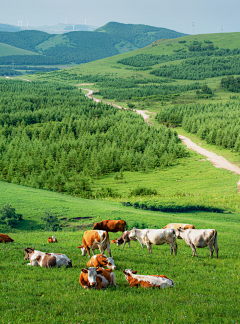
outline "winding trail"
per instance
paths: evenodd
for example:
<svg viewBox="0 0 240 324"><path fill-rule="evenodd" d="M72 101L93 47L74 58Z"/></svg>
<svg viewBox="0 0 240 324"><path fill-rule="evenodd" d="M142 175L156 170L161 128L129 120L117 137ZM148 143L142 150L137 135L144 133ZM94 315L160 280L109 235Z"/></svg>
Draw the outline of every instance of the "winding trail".
<svg viewBox="0 0 240 324"><path fill-rule="evenodd" d="M206 159L211 162L216 168L222 168L233 172L240 175L240 168L226 160L225 158L207 150L199 146L186 137L181 135L177 135L183 143L190 149L208 158ZM95 91L87 89L82 89L88 91L86 95L88 98L93 100L96 102L101 102L102 100L93 97L93 92L96 92ZM135 111L143 117L146 122L148 122L150 116L145 113L149 111L146 111L133 109L133 111ZM109 102L104 102L117 108L122 109L127 109ZM240 179L237 184L239 193L240 193Z"/></svg>

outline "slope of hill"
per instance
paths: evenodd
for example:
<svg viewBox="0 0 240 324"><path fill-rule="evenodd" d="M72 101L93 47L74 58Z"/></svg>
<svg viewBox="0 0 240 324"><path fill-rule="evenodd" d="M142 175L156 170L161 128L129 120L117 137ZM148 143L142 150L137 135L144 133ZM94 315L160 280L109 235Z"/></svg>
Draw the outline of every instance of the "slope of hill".
<svg viewBox="0 0 240 324"><path fill-rule="evenodd" d="M122 40L124 40L130 43L137 48L141 48L146 46L159 39L169 39L181 37L187 34L176 32L176 31L164 28L160 28L146 25L136 24L124 24L116 22L111 22L95 30L95 32L102 32L110 34L115 36Z"/></svg>
<svg viewBox="0 0 240 324"><path fill-rule="evenodd" d="M0 32L0 42L16 47L45 55L47 57L51 57L64 64L74 63L78 64L92 61L131 51L150 44L160 38L171 38L183 36L183 34L167 29L141 25L128 25L117 23L110 23L93 32L89 31L74 31L59 35L45 33L45 32L33 30L26 30L15 33L7 32ZM8 55L14 55L16 54L10 53Z"/></svg>
<svg viewBox="0 0 240 324"><path fill-rule="evenodd" d="M0 57L12 55L38 55L38 54L31 51L26 50L18 48L18 47L13 46L2 43L0 43Z"/></svg>
<svg viewBox="0 0 240 324"><path fill-rule="evenodd" d="M5 24L1 24L0 22L0 32L4 31L5 32L16 32L21 30L21 28L16 26Z"/></svg>

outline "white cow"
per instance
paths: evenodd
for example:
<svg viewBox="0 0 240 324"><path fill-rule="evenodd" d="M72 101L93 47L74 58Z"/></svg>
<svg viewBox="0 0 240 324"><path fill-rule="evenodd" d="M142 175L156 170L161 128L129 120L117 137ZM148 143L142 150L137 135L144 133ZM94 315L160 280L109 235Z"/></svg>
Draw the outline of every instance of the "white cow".
<svg viewBox="0 0 240 324"><path fill-rule="evenodd" d="M182 229L181 227L177 229L176 233L177 237L182 238L185 242L187 245L191 247L193 252L193 256L195 255L198 257L196 250L196 246L198 248L203 248L207 246L209 247L210 251L210 259L213 255L213 245L216 253L216 258L218 258L218 254L217 235L217 231L214 229Z"/></svg>
<svg viewBox="0 0 240 324"><path fill-rule="evenodd" d="M140 229L134 228L130 231L129 238L135 238L137 239L145 245L146 245L150 253L152 253L151 244L157 245L161 245L165 243L169 244L171 248L171 255L174 250L174 252L176 256L177 252L176 233L174 229Z"/></svg>

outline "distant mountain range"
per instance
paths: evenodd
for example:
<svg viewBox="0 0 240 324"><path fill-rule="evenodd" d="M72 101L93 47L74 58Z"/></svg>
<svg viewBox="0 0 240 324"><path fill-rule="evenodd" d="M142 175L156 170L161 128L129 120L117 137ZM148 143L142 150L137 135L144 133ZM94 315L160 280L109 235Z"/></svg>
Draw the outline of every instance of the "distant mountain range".
<svg viewBox="0 0 240 324"><path fill-rule="evenodd" d="M24 65L37 65L68 64L72 63L79 64L84 63L127 52L144 47L159 39L168 38L175 38L187 35L172 30L144 25L124 24L115 22L111 22L93 31L73 31L62 34L50 34L42 31L30 30L25 30L14 32L4 31L0 32L0 43L4 44L4 51L0 48L0 65L6 65L11 64L13 59L17 64ZM29 51L23 55L16 55L16 48ZM11 45L9 46L6 50L6 45ZM83 25L74 25L77 26L87 26ZM35 55L32 55L34 51Z"/></svg>

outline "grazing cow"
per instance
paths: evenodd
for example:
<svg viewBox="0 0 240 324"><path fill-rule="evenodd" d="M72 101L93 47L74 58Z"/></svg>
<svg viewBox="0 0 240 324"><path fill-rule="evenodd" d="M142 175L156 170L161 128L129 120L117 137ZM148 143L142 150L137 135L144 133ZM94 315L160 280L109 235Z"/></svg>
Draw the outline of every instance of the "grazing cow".
<svg viewBox="0 0 240 324"><path fill-rule="evenodd" d="M48 243L57 243L58 242L56 238L53 236L52 236L48 238Z"/></svg>
<svg viewBox="0 0 240 324"><path fill-rule="evenodd" d="M193 252L193 256L195 255L198 257L196 250L196 246L198 248L203 248L207 246L209 247L210 251L210 259L213 255L213 246L214 246L216 254L216 258L218 258L218 254L217 235L217 231L214 229L185 229L179 228L176 232L177 237L179 237L183 239L187 245L191 247Z"/></svg>
<svg viewBox="0 0 240 324"><path fill-rule="evenodd" d="M15 241L6 234L0 234L0 243L6 242L4 243L11 242Z"/></svg>
<svg viewBox="0 0 240 324"><path fill-rule="evenodd" d="M98 254L96 255L95 255L88 261L87 266L89 267L93 267L97 268L99 267L108 268L114 270L117 268L114 263L113 257L107 257L106 255Z"/></svg>
<svg viewBox="0 0 240 324"><path fill-rule="evenodd" d="M157 245L161 245L165 243L169 244L171 248L171 255L173 251L176 256L177 252L176 233L174 229L167 229L139 229L133 228L130 232L129 237L138 239L145 245L146 245L150 253L152 253L151 244Z"/></svg>
<svg viewBox="0 0 240 324"><path fill-rule="evenodd" d="M169 223L171 224L167 224L164 228L163 226L163 229L167 228L171 228L177 230L180 226L183 229L195 229L194 225L189 224L177 223Z"/></svg>
<svg viewBox="0 0 240 324"><path fill-rule="evenodd" d="M103 230L109 232L116 232L120 231L124 232L125 231L126 223L124 220L105 220L101 222L99 222L94 224L93 229L94 230Z"/></svg>
<svg viewBox="0 0 240 324"><path fill-rule="evenodd" d="M50 268L55 266L60 267L64 265L67 267L72 267L72 262L65 254L53 253L47 253L35 250L31 248L26 248L25 251L25 260L30 260L30 264L29 262L28 265L46 267L46 268Z"/></svg>
<svg viewBox="0 0 240 324"><path fill-rule="evenodd" d="M87 252L89 256L90 259L90 250L91 248L92 252L94 256L94 251L95 249L99 249L102 255L103 253L104 255L104 250L107 249L109 255L111 258L111 252L109 240L109 236L108 232L100 230L89 230L84 233L83 238L83 243L81 246L77 247L82 250L82 255L85 256Z"/></svg>
<svg viewBox="0 0 240 324"><path fill-rule="evenodd" d="M123 232L120 238L116 239L111 241L111 244L117 244L117 246L121 246L119 245L123 244L123 249L124 247L127 242L130 249L130 243L131 239L133 241L137 241L138 239L134 238L131 238L129 237L130 231L126 231L124 232ZM139 240L139 244L140 243L142 248L143 248L143 244Z"/></svg>
<svg viewBox="0 0 240 324"><path fill-rule="evenodd" d="M100 289L105 288L111 284L115 286L116 286L115 280L115 276L112 270L111 269L107 269L91 267L89 268L81 269L81 273L80 275L79 282L84 289L91 289L89 288Z"/></svg>
<svg viewBox="0 0 240 324"><path fill-rule="evenodd" d="M166 288L173 287L175 286L173 280L170 279L163 275L136 275L137 271L132 271L132 269L127 269L122 271L125 275L126 280L127 280L131 287L138 286L136 287L140 286L145 288L156 287L161 289Z"/></svg>

